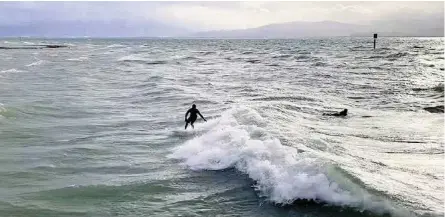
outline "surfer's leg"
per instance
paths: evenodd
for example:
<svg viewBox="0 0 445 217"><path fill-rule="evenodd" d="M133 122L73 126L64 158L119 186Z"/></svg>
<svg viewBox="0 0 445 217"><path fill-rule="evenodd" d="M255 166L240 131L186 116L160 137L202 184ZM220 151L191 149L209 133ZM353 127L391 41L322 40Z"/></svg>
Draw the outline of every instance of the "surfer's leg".
<svg viewBox="0 0 445 217"><path fill-rule="evenodd" d="M196 121L196 117L191 117L190 119L190 123L193 129L194 129L194 122Z"/></svg>
<svg viewBox="0 0 445 217"><path fill-rule="evenodd" d="M189 121L188 120L186 122L185 129L186 131Z"/></svg>

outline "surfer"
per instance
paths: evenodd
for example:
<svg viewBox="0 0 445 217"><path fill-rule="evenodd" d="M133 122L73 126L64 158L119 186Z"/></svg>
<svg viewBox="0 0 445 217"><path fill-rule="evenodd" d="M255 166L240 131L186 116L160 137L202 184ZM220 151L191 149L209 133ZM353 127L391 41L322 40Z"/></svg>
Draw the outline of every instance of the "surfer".
<svg viewBox="0 0 445 217"><path fill-rule="evenodd" d="M190 122L190 124L194 130L194 125L192 124L196 121L197 117L197 113L205 122L206 120L201 114L197 108L196 110L196 106L194 103L191 108L186 112L185 117L185 121L186 123L185 128L186 130L188 125ZM190 112L190 115L188 119L187 118L187 117Z"/></svg>
<svg viewBox="0 0 445 217"><path fill-rule="evenodd" d="M341 116L343 117L347 115L348 110L346 109L344 109L344 110L338 113L334 113L328 114L324 113L323 115L328 116Z"/></svg>

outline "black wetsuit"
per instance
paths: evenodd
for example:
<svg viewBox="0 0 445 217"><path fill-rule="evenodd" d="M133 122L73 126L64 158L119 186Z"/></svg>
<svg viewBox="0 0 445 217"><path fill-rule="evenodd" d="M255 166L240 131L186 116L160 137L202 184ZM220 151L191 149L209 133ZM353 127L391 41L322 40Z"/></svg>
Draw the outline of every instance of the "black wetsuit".
<svg viewBox="0 0 445 217"><path fill-rule="evenodd" d="M349 110L345 109L344 110L338 113L328 114L324 114L322 115L331 116L343 116L341 117L347 116L347 111Z"/></svg>
<svg viewBox="0 0 445 217"><path fill-rule="evenodd" d="M185 121L186 123L185 128L186 130L189 122L193 128L194 128L193 122L194 124L195 120L196 122L197 116L198 115L203 119L206 121L206 120L201 114L198 109L194 108L192 108L188 110L185 116ZM190 112L190 115L188 119L187 116L189 114Z"/></svg>

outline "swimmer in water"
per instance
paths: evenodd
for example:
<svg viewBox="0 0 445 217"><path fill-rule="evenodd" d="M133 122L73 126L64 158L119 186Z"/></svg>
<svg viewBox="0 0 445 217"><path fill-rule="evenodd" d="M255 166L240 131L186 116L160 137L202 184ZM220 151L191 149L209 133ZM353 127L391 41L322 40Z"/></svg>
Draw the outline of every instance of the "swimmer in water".
<svg viewBox="0 0 445 217"><path fill-rule="evenodd" d="M196 121L197 117L197 113L205 122L206 120L201 114L197 108L196 110L196 106L197 105L193 104L191 109L188 110L185 115L185 121L186 123L185 128L186 130L188 125L190 122L190 124L194 130L194 125L192 124ZM190 114L189 118L187 118L189 112Z"/></svg>
<svg viewBox="0 0 445 217"><path fill-rule="evenodd" d="M346 109L344 109L344 110L338 113L326 114L326 113L322 115L329 116L343 116L341 117L347 116L347 114L348 110Z"/></svg>

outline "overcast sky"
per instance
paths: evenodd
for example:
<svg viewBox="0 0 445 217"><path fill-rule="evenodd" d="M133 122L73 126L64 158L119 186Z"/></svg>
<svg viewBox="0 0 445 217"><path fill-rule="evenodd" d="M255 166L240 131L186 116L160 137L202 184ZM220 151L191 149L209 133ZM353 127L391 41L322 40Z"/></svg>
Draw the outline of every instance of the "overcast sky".
<svg viewBox="0 0 445 217"><path fill-rule="evenodd" d="M39 21L101 21L126 20L130 22L151 21L161 21L165 23L192 29L204 30L248 28L274 23L296 21L318 21L329 20L359 24L366 24L374 20L389 19L423 18L433 16L444 16L444 2L279 2L275 1L263 2L248 2L0 2L0 25L14 25Z"/></svg>

